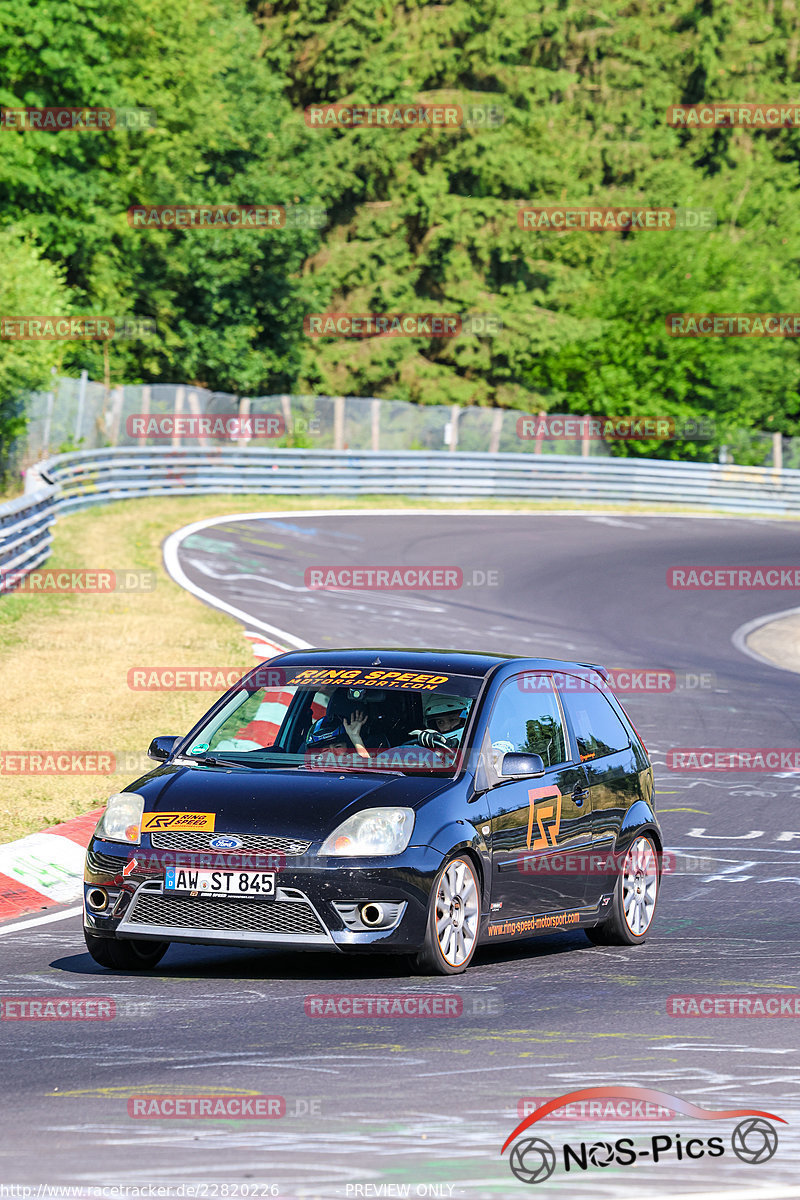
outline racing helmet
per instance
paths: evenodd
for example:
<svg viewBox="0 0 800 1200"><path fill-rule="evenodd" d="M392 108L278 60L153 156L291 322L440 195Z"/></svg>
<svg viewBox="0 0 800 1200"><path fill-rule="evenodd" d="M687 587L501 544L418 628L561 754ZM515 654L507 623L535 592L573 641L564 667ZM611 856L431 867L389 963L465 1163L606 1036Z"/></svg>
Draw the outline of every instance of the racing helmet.
<svg viewBox="0 0 800 1200"><path fill-rule="evenodd" d="M434 718L446 715L459 715L462 719L466 719L467 711L465 700L460 697L442 694L438 694L425 698L424 702L425 718Z"/></svg>
<svg viewBox="0 0 800 1200"><path fill-rule="evenodd" d="M349 745L349 739L343 724L339 719L326 716L316 721L311 727L307 735L305 749L310 750L322 750L341 741Z"/></svg>

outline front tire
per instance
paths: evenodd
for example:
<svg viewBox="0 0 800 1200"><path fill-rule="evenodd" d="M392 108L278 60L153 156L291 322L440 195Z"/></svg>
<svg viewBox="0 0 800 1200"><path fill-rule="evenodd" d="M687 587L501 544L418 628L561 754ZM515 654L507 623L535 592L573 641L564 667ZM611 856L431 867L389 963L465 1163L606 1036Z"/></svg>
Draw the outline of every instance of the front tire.
<svg viewBox="0 0 800 1200"><path fill-rule="evenodd" d="M644 941L653 919L659 894L660 876L657 851L653 839L645 834L636 838L627 852L614 891L610 916L600 924L585 930L590 940L597 945L637 945Z"/></svg>
<svg viewBox="0 0 800 1200"><path fill-rule="evenodd" d="M169 948L170 943L166 942L161 943L132 939L112 939L97 937L84 928L85 943L91 956L99 965L113 970L142 971L155 967Z"/></svg>
<svg viewBox="0 0 800 1200"><path fill-rule="evenodd" d="M446 862L439 872L431 893L425 939L422 948L411 963L417 972L427 974L455 975L465 971L471 960L477 947L480 918L480 887L476 868L468 856L457 856Z"/></svg>

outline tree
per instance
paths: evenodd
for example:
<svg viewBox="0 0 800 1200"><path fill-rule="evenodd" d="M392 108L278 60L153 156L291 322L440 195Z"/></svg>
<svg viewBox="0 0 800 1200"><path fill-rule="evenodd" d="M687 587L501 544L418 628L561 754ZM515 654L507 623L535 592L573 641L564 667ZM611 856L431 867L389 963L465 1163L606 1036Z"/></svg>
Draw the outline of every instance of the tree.
<svg viewBox="0 0 800 1200"><path fill-rule="evenodd" d="M64 284L62 272L53 264L44 259L32 239L11 228L0 230L0 261L4 265L0 275L0 321L10 316L41 315L59 315L68 311L71 296ZM58 367L63 359L63 344L56 341L34 340L20 340L10 335L11 329L2 329L0 333L0 478L4 481L7 473L11 443L24 431L25 421L23 411L24 398L29 391L44 388L49 381L51 368Z"/></svg>

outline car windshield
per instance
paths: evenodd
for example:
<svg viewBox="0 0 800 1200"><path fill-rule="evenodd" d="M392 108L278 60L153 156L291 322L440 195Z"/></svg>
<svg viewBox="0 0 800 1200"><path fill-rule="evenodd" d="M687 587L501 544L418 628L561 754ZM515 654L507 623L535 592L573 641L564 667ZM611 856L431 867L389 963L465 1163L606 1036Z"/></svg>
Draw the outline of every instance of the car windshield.
<svg viewBox="0 0 800 1200"><path fill-rule="evenodd" d="M433 672L429 670L361 668L270 668L265 664L194 734L181 756L209 766L240 766L261 769L280 767L312 771L349 771L454 774L460 765L463 738L482 679L474 677Z"/></svg>

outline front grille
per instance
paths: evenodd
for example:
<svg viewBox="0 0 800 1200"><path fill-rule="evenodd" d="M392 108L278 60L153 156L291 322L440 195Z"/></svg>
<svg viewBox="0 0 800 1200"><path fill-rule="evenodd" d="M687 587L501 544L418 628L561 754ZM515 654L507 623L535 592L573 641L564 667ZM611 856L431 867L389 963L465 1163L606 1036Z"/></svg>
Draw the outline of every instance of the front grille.
<svg viewBox="0 0 800 1200"><path fill-rule="evenodd" d="M89 870L95 873L118 875L128 863L128 858L87 850L86 865Z"/></svg>
<svg viewBox="0 0 800 1200"><path fill-rule="evenodd" d="M304 901L253 902L212 897L190 898L151 892L140 892L135 898L133 908L125 924L188 928L196 930L241 931L265 934L307 935L326 933L310 905Z"/></svg>
<svg viewBox="0 0 800 1200"><path fill-rule="evenodd" d="M153 831L151 838L153 848L161 849L206 852L213 850L210 844L212 839L226 836L237 837L242 843L238 850L230 852L296 855L305 854L312 842L297 839L243 834L226 834L201 831L185 832Z"/></svg>

